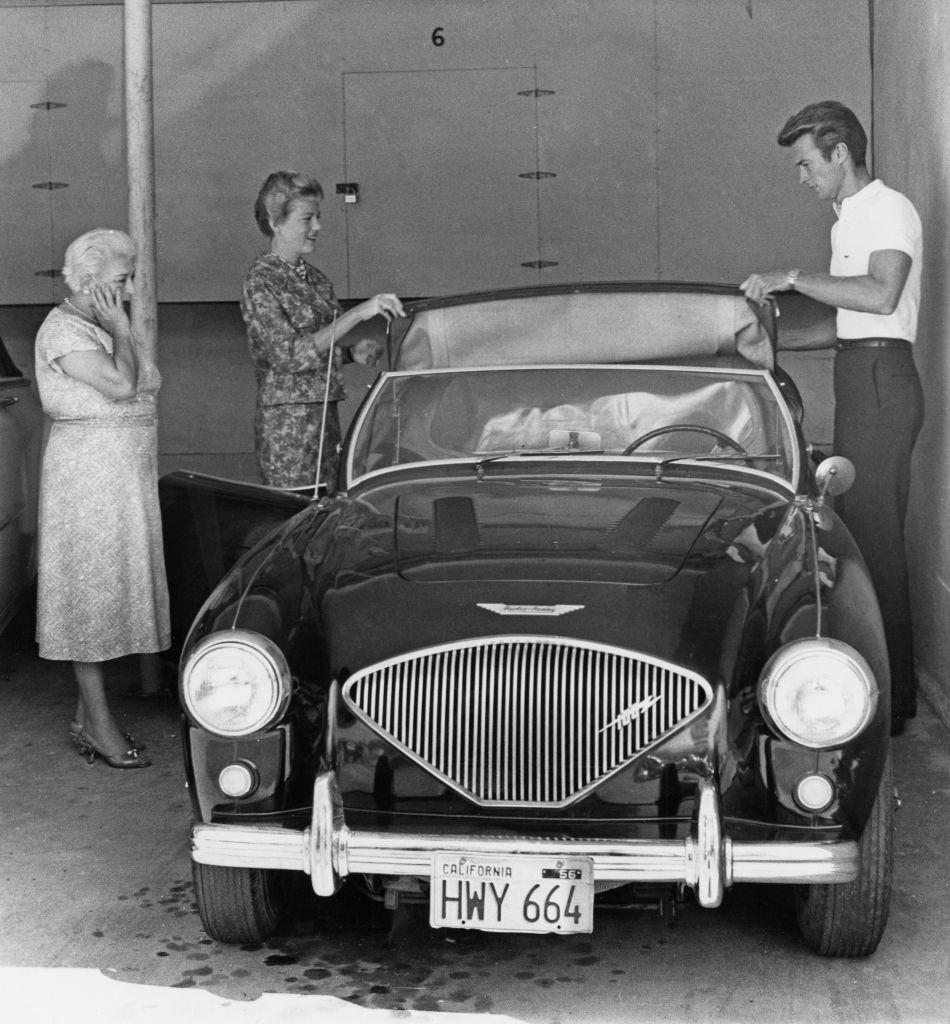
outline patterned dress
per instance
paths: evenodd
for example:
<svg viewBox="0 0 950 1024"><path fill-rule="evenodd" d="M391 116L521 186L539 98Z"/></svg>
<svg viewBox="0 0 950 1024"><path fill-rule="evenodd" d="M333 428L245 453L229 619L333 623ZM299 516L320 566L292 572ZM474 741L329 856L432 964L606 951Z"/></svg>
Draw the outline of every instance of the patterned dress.
<svg viewBox="0 0 950 1024"><path fill-rule="evenodd" d="M244 283L241 304L258 387L255 421L255 446L262 478L266 484L279 487L313 486L315 480L322 427L324 436L320 477L331 492L335 490L341 438L337 402L344 397L341 348L336 348L332 372L328 365L328 354L317 351L313 336L331 323L342 310L328 278L303 259L293 266L271 251L261 254L248 270Z"/></svg>
<svg viewBox="0 0 950 1024"><path fill-rule="evenodd" d="M39 505L37 637L41 658L97 662L129 654L161 651L170 645L169 612L157 487L156 395L161 383L157 367L140 359L137 395L130 400L114 401L62 371L56 360L69 352L103 350L112 354L112 337L96 325L63 307L52 310L38 331L36 343L36 378L43 408L53 422L43 460Z"/></svg>

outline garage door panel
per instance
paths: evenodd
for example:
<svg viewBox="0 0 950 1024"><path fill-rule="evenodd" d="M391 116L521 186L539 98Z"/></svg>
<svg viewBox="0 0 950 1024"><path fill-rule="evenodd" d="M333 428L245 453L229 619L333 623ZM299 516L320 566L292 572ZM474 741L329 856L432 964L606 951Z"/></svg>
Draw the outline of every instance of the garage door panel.
<svg viewBox="0 0 950 1024"><path fill-rule="evenodd" d="M532 69L344 74L346 177L360 187L359 201L346 207L349 252L349 291L359 297L386 288L410 296L497 287L535 278L521 263L536 259L538 247L535 104L520 93L533 87Z"/></svg>

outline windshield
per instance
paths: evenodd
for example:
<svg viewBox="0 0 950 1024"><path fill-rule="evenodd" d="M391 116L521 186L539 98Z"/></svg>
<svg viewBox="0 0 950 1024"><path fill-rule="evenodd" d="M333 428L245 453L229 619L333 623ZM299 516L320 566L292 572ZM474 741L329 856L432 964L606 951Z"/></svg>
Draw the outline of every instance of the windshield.
<svg viewBox="0 0 950 1024"><path fill-rule="evenodd" d="M366 474L408 463L454 460L483 461L511 457L568 458L647 458L654 462L692 458L732 461L791 480L797 466L791 419L769 374L760 371L716 370L653 366L543 367L391 373L381 376L353 431L347 466L350 481Z"/></svg>

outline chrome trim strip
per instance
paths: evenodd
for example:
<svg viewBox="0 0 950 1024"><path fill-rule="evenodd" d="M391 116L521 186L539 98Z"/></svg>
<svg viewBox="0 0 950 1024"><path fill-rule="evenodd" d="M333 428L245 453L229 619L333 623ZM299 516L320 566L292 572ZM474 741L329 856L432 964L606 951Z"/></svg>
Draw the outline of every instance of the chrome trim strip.
<svg viewBox="0 0 950 1024"><path fill-rule="evenodd" d="M858 875L858 845L853 841L823 842L751 842L721 838L721 821L714 783L702 787L694 836L683 840L572 840L522 836L474 837L351 830L345 823L334 774L326 772L315 779L312 825L303 832L262 825L200 824L193 827L192 858L199 863L225 866L303 871L311 875L315 893L329 896L350 873L430 876L433 855L440 852L503 855L531 854L591 857L595 881L671 883L682 882L694 889L702 907L718 906L725 888L735 882L795 884L852 882Z"/></svg>
<svg viewBox="0 0 950 1024"><path fill-rule="evenodd" d="M710 462L701 458L677 458L677 464L697 468L720 467L747 479L742 481L750 486L759 486L769 490L786 492L790 500L796 496L796 490L788 479L753 467L736 465L725 461ZM399 463L364 473L357 477L350 477L345 493L394 473L417 473L422 469L453 467L470 470L479 460L475 455L462 458L427 460L423 461ZM592 454L584 459L585 464L616 463L621 462L629 466L633 463L650 469L650 473L642 472L643 479L652 478L652 472L662 459L658 456L646 453L642 456L604 455ZM557 467L556 455L512 455L506 457L523 465ZM792 457L793 465L801 461L795 448ZM571 458L571 465L576 466L579 460L573 456L567 456L562 463Z"/></svg>
<svg viewBox="0 0 950 1024"><path fill-rule="evenodd" d="M437 852L504 855L537 854L592 857L595 880L630 882L683 882L695 889L701 872L697 864L698 845L694 839L679 841L626 840L578 841L524 837L474 838L354 831L344 826L335 836L329 855L341 878L351 873L429 876L432 855ZM850 882L856 878L858 863L857 843L850 841L828 843L748 842L725 840L723 861L732 882L789 884ZM312 831L299 832L265 826L195 825L192 838L192 859L199 863L238 867L295 870L311 873Z"/></svg>
<svg viewBox="0 0 950 1024"><path fill-rule="evenodd" d="M229 867L256 867L310 872L310 829L300 832L272 826L240 826L221 824L198 824L193 827L191 845L192 859L197 863Z"/></svg>

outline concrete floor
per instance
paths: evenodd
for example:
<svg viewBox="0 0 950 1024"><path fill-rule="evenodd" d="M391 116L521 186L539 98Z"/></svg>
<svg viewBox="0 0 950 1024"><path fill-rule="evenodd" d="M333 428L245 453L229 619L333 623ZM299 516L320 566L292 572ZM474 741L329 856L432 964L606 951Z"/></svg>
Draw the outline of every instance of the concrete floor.
<svg viewBox="0 0 950 1024"><path fill-rule="evenodd" d="M204 936L194 905L188 851L189 811L180 762L178 709L171 699L143 702L124 693L135 682L133 661L110 665L110 696L121 723L147 744L153 767L130 773L84 763L66 738L75 692L66 666L40 662L23 623L0 641L0 1015L10 1022L178 1022L414 1019L432 1021L617 1022L942 1022L950 1018L950 853L947 822L950 803L950 753L947 730L927 704L894 744L900 792L896 883L888 931L878 952L867 961L826 961L806 951L799 939L785 889L748 886L729 893L722 909L710 913L690 904L672 921L649 913L599 912L593 936L562 937L431 931L425 920L409 915L395 923L373 908L341 897L319 906L307 899L267 944L224 947Z"/></svg>

